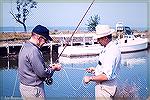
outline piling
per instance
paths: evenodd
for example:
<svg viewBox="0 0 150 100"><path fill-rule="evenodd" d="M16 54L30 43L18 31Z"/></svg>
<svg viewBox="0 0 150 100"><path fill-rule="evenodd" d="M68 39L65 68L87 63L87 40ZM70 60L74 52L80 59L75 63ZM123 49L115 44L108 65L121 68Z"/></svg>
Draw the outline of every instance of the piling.
<svg viewBox="0 0 150 100"><path fill-rule="evenodd" d="M0 56L2 57L6 56L4 57L16 57L17 59L18 55L18 54L20 50L22 45L16 45L18 44L14 45L16 44L10 45L8 42L5 46L1 46L0 49ZM58 63L58 59L57 61L58 57L58 54L59 56L58 51L58 47L61 45L57 44L50 43L50 45L47 45L41 48L41 50L44 54L45 52L50 55L48 55L49 57L49 59L51 64L54 63Z"/></svg>
<svg viewBox="0 0 150 100"><path fill-rule="evenodd" d="M59 53L58 55L58 47L61 45L55 44L53 45L52 46L51 50L50 54L51 52L50 57L52 61L52 63L58 63L59 62L58 57Z"/></svg>

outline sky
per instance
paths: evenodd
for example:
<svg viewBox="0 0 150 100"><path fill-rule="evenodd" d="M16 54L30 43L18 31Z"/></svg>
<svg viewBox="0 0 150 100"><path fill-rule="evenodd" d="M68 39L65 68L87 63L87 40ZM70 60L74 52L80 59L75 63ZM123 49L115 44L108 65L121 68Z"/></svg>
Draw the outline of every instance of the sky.
<svg viewBox="0 0 150 100"><path fill-rule="evenodd" d="M87 21L91 16L98 15L100 16L100 24L105 24L115 27L115 26L118 21L122 21L124 24L125 25L131 27L147 27L148 25L148 4L143 2L124 2L126 3L121 2L119 3L115 2L109 3L110 2L96 3L98 2L94 3L87 14L83 20L83 21L80 26L81 27L86 27L86 25L84 25L89 23ZM66 27L73 26L77 26L79 22L85 13L90 4L90 2L84 3L66 3L68 2L62 3L43 3L41 2L37 4L37 8L36 9L32 9L26 21L26 25L30 27L33 27L39 24L49 27L60 26L68 26ZM2 16L3 14L2 20L1 27L11 27L13 26L18 27L22 27L21 25L14 20L12 16L9 12L12 10L15 12L16 10L16 5L13 3L9 2L5 3L2 3L2 7L3 7L1 14Z"/></svg>

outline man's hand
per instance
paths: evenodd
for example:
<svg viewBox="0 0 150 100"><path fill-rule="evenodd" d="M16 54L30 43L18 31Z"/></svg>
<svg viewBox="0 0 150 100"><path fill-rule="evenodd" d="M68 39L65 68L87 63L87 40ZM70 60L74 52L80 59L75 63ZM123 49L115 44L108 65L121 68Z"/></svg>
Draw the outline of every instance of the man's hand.
<svg viewBox="0 0 150 100"><path fill-rule="evenodd" d="M90 81L90 76L85 76L83 79L84 83L88 84Z"/></svg>
<svg viewBox="0 0 150 100"><path fill-rule="evenodd" d="M53 70L58 71L62 70L61 69L61 64L52 64L51 66Z"/></svg>
<svg viewBox="0 0 150 100"><path fill-rule="evenodd" d="M89 67L91 68L86 68L86 71L89 73L94 73L95 72L95 68L93 67Z"/></svg>

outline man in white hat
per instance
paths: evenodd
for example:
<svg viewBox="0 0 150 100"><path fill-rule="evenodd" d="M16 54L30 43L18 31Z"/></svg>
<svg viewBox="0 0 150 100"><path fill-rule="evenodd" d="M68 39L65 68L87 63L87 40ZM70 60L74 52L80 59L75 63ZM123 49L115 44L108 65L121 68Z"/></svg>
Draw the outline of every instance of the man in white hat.
<svg viewBox="0 0 150 100"><path fill-rule="evenodd" d="M114 31L114 29L111 29L109 25L98 25L97 27L96 25L96 30L95 37L97 38L97 42L101 44L104 48L99 55L99 59L98 64L96 67L91 67L86 69L86 71L93 74L93 76L86 76L84 77L84 81L86 84L92 81L96 82L95 90L95 94L96 100L111 100L114 95L116 91L117 86L116 82L116 78L118 74L118 70L120 65L121 57L121 53L118 47L112 40L112 34Z"/></svg>

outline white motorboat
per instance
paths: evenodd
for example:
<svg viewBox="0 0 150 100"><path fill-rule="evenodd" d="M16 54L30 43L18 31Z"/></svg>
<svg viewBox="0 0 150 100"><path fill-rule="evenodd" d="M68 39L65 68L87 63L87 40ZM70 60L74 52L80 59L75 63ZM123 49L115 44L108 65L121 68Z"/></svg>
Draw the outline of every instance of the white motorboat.
<svg viewBox="0 0 150 100"><path fill-rule="evenodd" d="M129 52L140 51L146 49L147 49L148 45L148 39L147 38L143 38L137 37L137 38L129 36L126 36L126 39L125 37L118 40L118 44L120 48L122 53ZM130 37L132 38L129 38Z"/></svg>
<svg viewBox="0 0 150 100"><path fill-rule="evenodd" d="M132 52L139 51L143 50L148 48L148 39L143 37L136 37L134 36L132 31L129 27L125 27L122 25L119 31L117 30L115 31L121 33L121 36L120 34L116 40L115 40L118 45L119 46L122 53ZM72 46L67 46L65 49L63 48L65 47L61 46L58 48L58 52L59 54L61 53L63 49L65 50L63 51L62 56L70 57L85 56L98 55L101 51L103 47L98 44L94 44L95 39L91 39L90 42L93 44L89 45L85 45L85 43L81 45L76 46L70 45ZM93 38L91 34L90 36L86 36L89 37ZM80 38L83 37L78 34ZM85 42L86 41L82 41L81 43ZM85 38L85 34L84 36L83 38ZM118 29L117 27L116 29ZM82 39L84 40L86 39ZM87 40L86 42L88 42Z"/></svg>
<svg viewBox="0 0 150 100"><path fill-rule="evenodd" d="M92 44L94 45L89 45L73 46L67 46L65 49L64 48L64 47L59 47L58 50L59 55L61 53L63 49L65 50L63 51L62 56L70 57L85 56L91 56L98 55L101 51L103 47L98 44ZM147 38L141 38L139 37L135 38L131 37L133 38L124 38L117 40L117 42L120 48L122 54L123 53L131 52L140 51L148 48L148 42Z"/></svg>
<svg viewBox="0 0 150 100"><path fill-rule="evenodd" d="M63 49L65 50L63 51L62 56L68 57L72 57L85 56L91 56L98 55L101 51L103 47L98 44L94 44L92 45L88 45L74 46L67 46L65 49L64 48L64 47L59 47L58 50L59 55L61 53Z"/></svg>
<svg viewBox="0 0 150 100"><path fill-rule="evenodd" d="M148 39L143 37L135 37L133 34L132 30L128 27L123 27L123 29L122 36L119 36L118 40L117 38L117 41L122 53L129 52L140 51L146 49L147 49L148 45Z"/></svg>

